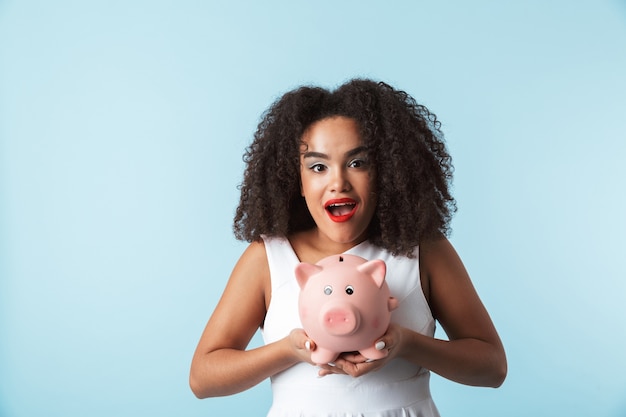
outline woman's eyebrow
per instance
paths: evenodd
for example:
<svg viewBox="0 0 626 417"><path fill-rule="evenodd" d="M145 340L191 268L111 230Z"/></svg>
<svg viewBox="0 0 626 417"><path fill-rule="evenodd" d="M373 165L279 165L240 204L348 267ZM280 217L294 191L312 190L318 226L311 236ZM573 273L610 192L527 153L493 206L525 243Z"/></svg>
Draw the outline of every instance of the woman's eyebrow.
<svg viewBox="0 0 626 417"><path fill-rule="evenodd" d="M357 155L361 153L366 153L367 149L365 146L360 146L347 152L345 153L346 157L351 157Z"/></svg>
<svg viewBox="0 0 626 417"><path fill-rule="evenodd" d="M302 154L302 155L304 159L309 158L330 159L328 155L324 153L312 151L307 151ZM366 152L366 147L364 146L360 146L358 147L353 149L346 152L345 155L346 157L350 157Z"/></svg>
<svg viewBox="0 0 626 417"><path fill-rule="evenodd" d="M309 158L329 159L328 155L327 155L323 153L311 151L307 151L302 154L304 159Z"/></svg>

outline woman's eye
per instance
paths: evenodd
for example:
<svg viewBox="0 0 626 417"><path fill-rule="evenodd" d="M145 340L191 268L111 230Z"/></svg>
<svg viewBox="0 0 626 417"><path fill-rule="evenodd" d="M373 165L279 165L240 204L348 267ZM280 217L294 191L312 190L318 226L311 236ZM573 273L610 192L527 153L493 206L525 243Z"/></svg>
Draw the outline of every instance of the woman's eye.
<svg viewBox="0 0 626 417"><path fill-rule="evenodd" d="M366 166L366 161L363 159L353 159L348 165L349 167L354 168L362 168Z"/></svg>
<svg viewBox="0 0 626 417"><path fill-rule="evenodd" d="M321 164L315 164L310 167L310 169L314 172L322 172L325 170L325 166Z"/></svg>
<svg viewBox="0 0 626 417"><path fill-rule="evenodd" d="M324 293L327 295L331 295L333 291L333 290L332 286L328 285L324 287Z"/></svg>

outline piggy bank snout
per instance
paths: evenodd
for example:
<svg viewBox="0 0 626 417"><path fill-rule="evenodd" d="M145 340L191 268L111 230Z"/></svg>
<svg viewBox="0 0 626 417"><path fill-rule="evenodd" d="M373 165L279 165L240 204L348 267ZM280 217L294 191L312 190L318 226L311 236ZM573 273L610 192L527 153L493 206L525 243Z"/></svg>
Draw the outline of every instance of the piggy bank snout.
<svg viewBox="0 0 626 417"><path fill-rule="evenodd" d="M329 306L321 312L321 325L330 335L343 336L348 335L354 332L359 328L360 322L360 315L358 310L349 304L344 304L340 305L331 305Z"/></svg>

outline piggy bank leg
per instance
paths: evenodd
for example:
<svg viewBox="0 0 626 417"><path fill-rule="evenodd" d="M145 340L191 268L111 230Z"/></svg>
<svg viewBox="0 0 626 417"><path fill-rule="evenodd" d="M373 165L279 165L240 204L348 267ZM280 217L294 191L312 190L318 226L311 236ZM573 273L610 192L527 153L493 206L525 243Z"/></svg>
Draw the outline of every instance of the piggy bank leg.
<svg viewBox="0 0 626 417"><path fill-rule="evenodd" d="M387 356L388 356L388 351L387 349L379 350L373 346L368 348L362 349L358 352L365 357L365 358L373 360L381 359Z"/></svg>
<svg viewBox="0 0 626 417"><path fill-rule="evenodd" d="M316 364L326 364L335 360L336 360L339 354L336 352L326 349L322 348L318 346L315 351L311 352L311 360Z"/></svg>

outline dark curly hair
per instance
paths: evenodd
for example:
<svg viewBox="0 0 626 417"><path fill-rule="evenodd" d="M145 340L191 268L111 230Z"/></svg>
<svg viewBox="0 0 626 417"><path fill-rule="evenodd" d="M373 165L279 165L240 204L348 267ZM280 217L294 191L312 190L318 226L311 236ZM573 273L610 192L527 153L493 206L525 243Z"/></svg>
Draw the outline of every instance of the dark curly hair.
<svg viewBox="0 0 626 417"><path fill-rule="evenodd" d="M361 137L376 172L377 207L368 231L369 241L393 253L411 256L415 248L421 242L449 234L449 224L457 205L450 192L453 167L444 143L439 120L424 106L419 104L408 94L385 83L364 79L353 79L333 91L314 86L304 86L283 95L263 115L250 146L246 150L243 161L247 164L240 189L241 195L234 219L234 232L237 239L251 241L259 240L262 234L270 236L283 236L316 227L301 195L300 180L300 151L302 134L314 122L333 116L342 116L354 119L358 124Z"/></svg>

